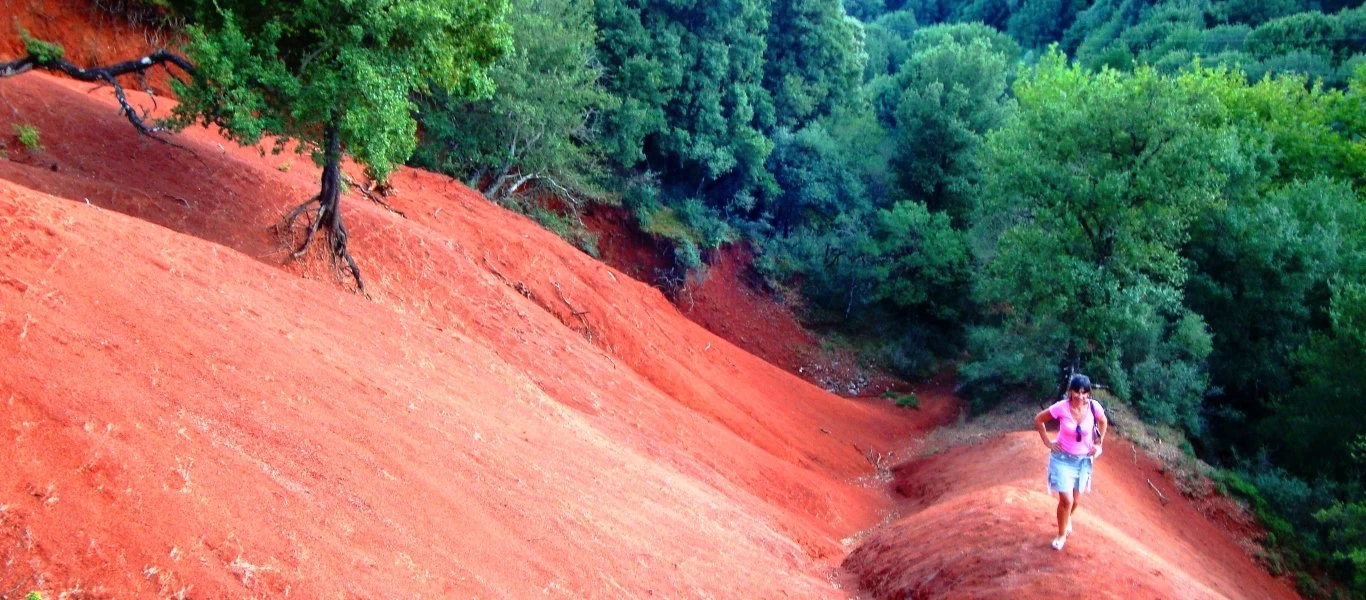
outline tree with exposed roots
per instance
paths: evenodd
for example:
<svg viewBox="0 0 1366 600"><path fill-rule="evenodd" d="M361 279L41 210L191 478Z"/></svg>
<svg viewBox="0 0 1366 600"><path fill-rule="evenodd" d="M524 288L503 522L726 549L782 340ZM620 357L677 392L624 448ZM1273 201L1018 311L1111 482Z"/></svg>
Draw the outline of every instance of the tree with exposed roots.
<svg viewBox="0 0 1366 600"><path fill-rule="evenodd" d="M106 66L83 68L66 61L60 46L25 37L26 57L0 64L0 78L36 69L60 72L80 80L111 84L126 116L140 133L155 137L165 129L176 130L195 123L218 126L225 136L245 145L257 144L266 135L274 138L277 153L293 140L323 168L319 193L287 213L283 226L291 234L299 217L309 216L292 257L302 257L319 231L324 231L333 264L351 274L359 291L365 292L361 272L347 249L347 232L340 215L341 163L344 151L366 167L367 175L381 181L411 154L416 144L415 97L439 90L454 98L480 98L493 92L486 68L507 50L509 35L503 22L507 0L307 0L283 3L266 0L172 0L171 10L187 19L185 57L162 49L137 59ZM180 101L167 121L151 125L129 105L117 78L132 74L141 76L156 66L180 68L188 79L173 78L172 86Z"/></svg>

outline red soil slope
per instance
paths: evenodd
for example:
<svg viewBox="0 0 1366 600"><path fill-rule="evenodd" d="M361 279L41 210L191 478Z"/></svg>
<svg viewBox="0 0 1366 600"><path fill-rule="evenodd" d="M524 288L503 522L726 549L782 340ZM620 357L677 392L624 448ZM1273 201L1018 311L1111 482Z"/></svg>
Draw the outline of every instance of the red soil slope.
<svg viewBox="0 0 1366 600"><path fill-rule="evenodd" d="M1065 550L1057 553L1048 544L1056 533L1056 498L1046 494L1044 479L1048 453L1034 432L1020 432L901 464L894 473L895 486L903 501L900 518L869 536L844 563L866 591L879 598L1054 598L1062 594L1084 598L1282 599L1299 597L1288 584L1269 575L1246 557L1234 538L1234 531L1211 520L1192 502L1172 488L1159 466L1123 440L1112 441L1097 464L1093 494L1085 494Z"/></svg>
<svg viewBox="0 0 1366 600"><path fill-rule="evenodd" d="M467 595L806 597L840 595L826 578L845 553L839 540L877 522L884 503L880 490L856 482L873 471L865 455L954 414L951 400L935 401L919 413L833 397L759 360L681 317L658 292L588 258L525 219L492 206L450 179L408 170L397 175L392 203L407 219L348 194L344 209L374 301L344 291L326 269L279 265L283 250L268 226L312 190L318 171L295 156L262 158L199 129L175 137L189 152L135 138L105 92L38 74L0 81L0 129L27 122L40 126L45 151L1 160L0 397L6 406L0 453L0 590L94 591L116 597L159 594L405 597Z"/></svg>

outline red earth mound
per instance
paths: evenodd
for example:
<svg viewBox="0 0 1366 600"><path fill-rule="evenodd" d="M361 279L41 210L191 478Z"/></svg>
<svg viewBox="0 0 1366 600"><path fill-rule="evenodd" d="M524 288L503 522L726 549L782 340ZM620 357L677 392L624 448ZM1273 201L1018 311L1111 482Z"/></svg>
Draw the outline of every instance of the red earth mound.
<svg viewBox="0 0 1366 600"><path fill-rule="evenodd" d="M875 470L866 456L955 414L947 397L916 412L834 397L744 352L683 318L657 291L591 259L521 217L500 210L448 178L412 171L398 173L390 202L405 218L351 194L343 206L374 301L346 292L319 260L278 268L285 250L269 227L313 189L318 169L294 156L264 157L198 129L174 136L181 150L135 137L107 94L38 73L0 81L0 128L27 122L39 126L45 150L0 162L4 255L0 277L0 391L7 417L0 459L0 542L6 566L0 590L80 591L97 595L275 595L395 597L470 595L813 597L842 595L827 578L846 552L840 540L877 522L885 503L879 488L858 482Z"/></svg>
<svg viewBox="0 0 1366 600"><path fill-rule="evenodd" d="M1053 598L1063 595L1091 598L1256 598L1283 599L1299 597L1290 585L1269 575L1244 554L1236 530L1221 526L1204 515L1200 506L1175 490L1159 465L1122 439L1110 442L1095 469L1094 493L1083 495L1072 535L1061 553L1048 546L1056 531L1056 498L1046 492L1044 479L1048 453L1034 432L1019 432L907 462L895 468L894 487L902 499L898 519L868 536L844 563L865 591L879 598Z"/></svg>

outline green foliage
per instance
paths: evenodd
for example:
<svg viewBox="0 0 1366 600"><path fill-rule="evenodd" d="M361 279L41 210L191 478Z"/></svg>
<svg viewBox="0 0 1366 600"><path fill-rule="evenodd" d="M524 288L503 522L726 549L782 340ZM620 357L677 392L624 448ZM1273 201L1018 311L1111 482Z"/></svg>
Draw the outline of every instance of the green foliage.
<svg viewBox="0 0 1366 600"><path fill-rule="evenodd" d="M1208 317L1212 331L1221 342L1211 357L1211 369L1230 397L1244 411L1290 391L1297 369L1291 353L1304 345L1328 314L1328 288L1335 277L1366 275L1366 242L1358 232L1366 228L1366 212L1349 185L1320 178L1303 183L1297 182L1265 194L1234 199L1226 208L1210 212L1196 227L1186 253L1197 269L1189 284L1189 305Z"/></svg>
<svg viewBox="0 0 1366 600"><path fill-rule="evenodd" d="M13 125L13 129L19 142L31 152L40 152L44 151L40 141L40 133L36 126L29 124L16 124Z"/></svg>
<svg viewBox="0 0 1366 600"><path fill-rule="evenodd" d="M33 38L26 29L19 27L18 32L27 54L39 65L55 64L64 58L64 49L61 45L40 40Z"/></svg>
<svg viewBox="0 0 1366 600"><path fill-rule="evenodd" d="M1366 565L1360 560L1366 547L1366 505L1358 496L1356 501L1332 497L1338 487L1322 480L1315 486L1265 462L1263 457L1259 465L1245 466L1239 471L1217 471L1215 479L1220 490L1248 499L1257 518L1266 529L1270 563L1279 569L1294 571L1300 590L1322 597L1322 585L1305 571L1313 565L1330 564L1357 596L1366 590Z"/></svg>
<svg viewBox="0 0 1366 600"><path fill-rule="evenodd" d="M917 395L913 392L908 392L904 394L899 394L891 390L887 390L884 394L884 397L893 400L894 404L899 407L918 410L921 406Z"/></svg>
<svg viewBox="0 0 1366 600"><path fill-rule="evenodd" d="M683 5L663 0L598 0L597 21L601 33L597 53L606 70L604 85L622 103L602 113L602 145L607 156L623 167L632 167L645 162L669 166L665 183L684 187L683 197L694 196L724 178L727 189L748 190L772 185L763 165L772 146L763 132L772 126L776 117L771 93L762 86L769 15L765 4L754 0L734 0Z"/></svg>
<svg viewBox="0 0 1366 600"><path fill-rule="evenodd" d="M955 4L952 0L906 0L902 5L902 10L912 13L919 22L929 24L939 23L948 20Z"/></svg>
<svg viewBox="0 0 1366 600"><path fill-rule="evenodd" d="M989 35L957 25L923 29L916 32L916 51L907 62L898 78L899 87L904 90L896 106L896 135L898 152L893 162L901 188L910 197L923 200L931 209L946 212L960 225L965 219L977 191L980 168L977 159L983 136L1003 123L1012 107L1005 95L1013 58Z"/></svg>
<svg viewBox="0 0 1366 600"><path fill-rule="evenodd" d="M590 117L614 103L598 83L603 73L594 60L596 31L592 18L593 4L587 0L513 0L507 23L512 33L513 48L488 70L497 93L483 100L465 100L440 92L420 102L423 138L412 160L415 164L466 179L487 193L500 196L509 190L508 180L528 175L549 179L575 192L584 192L601 171Z"/></svg>
<svg viewBox="0 0 1366 600"><path fill-rule="evenodd" d="M737 239L737 231L715 210L696 198L688 199L675 206L666 206L663 202L657 185L647 179L640 179L629 183L624 196L624 205L632 211L642 231L667 241L672 245L674 262L678 272L673 275L680 283L690 272L703 268L703 250L716 248Z"/></svg>
<svg viewBox="0 0 1366 600"><path fill-rule="evenodd" d="M819 122L793 133L782 128L774 134L775 151L769 157L768 168L778 184L779 194L764 206L773 227L782 235L790 235L795 228L805 225L820 226L842 212L855 212L871 203L869 186L874 183L877 166L871 166L872 172L861 167L838 130L833 131ZM887 134L869 118L860 123L849 121L831 124L862 130L864 144L877 149ZM874 158L877 152L870 152L868 158Z"/></svg>
<svg viewBox="0 0 1366 600"><path fill-rule="evenodd" d="M776 125L783 127L792 127L830 113L856 97L864 67L864 55L859 51L861 30L857 23L847 17L839 0L788 0L772 4L766 40L763 87L773 95Z"/></svg>
<svg viewBox="0 0 1366 600"><path fill-rule="evenodd" d="M1293 359L1299 369L1297 386L1273 409L1274 420L1267 422L1268 436L1282 445L1277 457L1300 472L1343 479L1361 476L1361 463L1344 459L1358 449L1353 444L1366 434L1366 376L1361 367L1366 361L1366 283L1358 276L1353 278L1333 281L1331 286L1330 327L1324 331L1315 332L1304 347L1293 353ZM1297 433L1293 436L1274 436L1274 423ZM1337 460L1326 461L1321 458L1334 456Z"/></svg>
<svg viewBox="0 0 1366 600"><path fill-rule="evenodd" d="M1366 500L1351 503L1337 502L1330 507L1314 513L1314 518L1328 529L1328 544L1331 549L1332 557L1349 576L1348 580L1355 594L1366 594Z"/></svg>
<svg viewBox="0 0 1366 600"><path fill-rule="evenodd" d="M485 0L455 4L433 0L394 3L383 0L310 0L286 4L253 0L177 0L173 5L191 20L186 51L200 75L176 90L181 102L176 109L175 125L184 126L196 121L220 126L231 139L250 145L267 135L299 140L321 164L323 131L335 127L346 150L380 179L412 153L415 145L414 97L437 89L473 98L491 93L492 83L485 71L489 64L506 50L507 36L502 20L506 5L502 0Z"/></svg>
<svg viewBox="0 0 1366 600"><path fill-rule="evenodd" d="M1350 66L1366 48L1366 9L1351 9L1329 14L1315 10L1320 4L1296 0L1191 2L1178 0L1150 3L1134 0L1101 0L1079 14L1076 21L1063 36L1063 47L1075 51L1078 60L1094 68L1106 65L1130 70L1135 64L1150 64L1168 73L1184 69L1198 61L1204 64L1237 67L1258 79L1266 75L1291 73L1310 76L1337 87L1345 83L1352 70Z"/></svg>
<svg viewBox="0 0 1366 600"><path fill-rule="evenodd" d="M884 13L886 9L884 0L844 0L843 7L846 13L851 16L862 21L869 21Z"/></svg>
<svg viewBox="0 0 1366 600"><path fill-rule="evenodd" d="M944 321L960 321L966 314L964 301L968 292L970 258L966 242L962 234L952 228L947 214L932 211L923 203L904 201L877 213L875 282L870 298L875 301L885 301L897 308Z"/></svg>
<svg viewBox="0 0 1366 600"><path fill-rule="evenodd" d="M1260 59L1285 54L1298 50L1322 52L1339 61L1366 48L1366 41L1359 38L1364 32L1362 19L1366 12L1361 8L1329 15L1316 11L1298 13L1275 19L1258 26L1248 37L1246 44L1247 51Z"/></svg>
<svg viewBox="0 0 1366 600"><path fill-rule="evenodd" d="M685 239L678 244L674 250L674 258L677 266L687 272L693 271L701 268L703 263L700 251L696 243L689 239Z"/></svg>
<svg viewBox="0 0 1366 600"><path fill-rule="evenodd" d="M1007 19L1005 29L1011 36L1023 46L1030 48L1042 48L1060 40L1067 26L1073 22L1085 3L1079 0L1023 0Z"/></svg>
<svg viewBox="0 0 1366 600"><path fill-rule="evenodd" d="M883 15L864 25L865 38L864 49L867 56L865 74L865 80L871 80L874 76L895 74L910 56L911 38L918 25L914 14L908 11L897 11Z"/></svg>
<svg viewBox="0 0 1366 600"><path fill-rule="evenodd" d="M1257 25L1273 19L1290 15L1303 10L1307 3L1302 0L1226 0L1212 3L1210 10L1211 15L1221 22L1234 23L1250 25Z"/></svg>
<svg viewBox="0 0 1366 600"><path fill-rule="evenodd" d="M25 600L43 600L41 593L37 591L31 591L25 596Z"/></svg>
<svg viewBox="0 0 1366 600"><path fill-rule="evenodd" d="M780 281L795 277L800 280L803 293L812 301L813 306L827 318L847 320L870 302L869 296L879 279L878 247L869 212L847 211L832 215L829 222L819 228L805 227L795 230L790 234L776 236L765 245L764 259L755 265L766 275Z"/></svg>
<svg viewBox="0 0 1366 600"><path fill-rule="evenodd" d="M1207 386L1202 365L1210 348L1203 320L1183 305L1182 289L1188 272L1179 250L1187 240L1192 217L1210 206L1232 174L1246 169L1247 158L1229 129L1201 126L1223 110L1213 95L1200 88L1177 86L1150 68L1127 74L1107 70L1096 73L1068 64L1054 51L1014 87L1020 108L1015 120L987 137L982 204L974 217L974 241L982 265L976 285L976 300L989 311L987 325L973 332L969 349L974 358L963 371L971 386L984 392L1013 384L1031 385L1040 392L1057 369L1045 367L1075 356L1087 371L1136 404L1145 418L1200 431L1199 403Z"/></svg>

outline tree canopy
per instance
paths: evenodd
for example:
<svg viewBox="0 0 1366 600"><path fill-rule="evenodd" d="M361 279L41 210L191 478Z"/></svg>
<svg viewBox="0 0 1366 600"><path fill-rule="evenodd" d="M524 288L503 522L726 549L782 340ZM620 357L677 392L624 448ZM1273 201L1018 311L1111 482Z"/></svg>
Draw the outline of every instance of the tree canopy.
<svg viewBox="0 0 1366 600"><path fill-rule="evenodd" d="M248 0L175 0L172 7L189 19L187 54L200 74L176 90L182 102L177 110L181 123L197 121L221 126L227 136L250 145L267 136L302 141L323 161L326 130L335 129L343 148L381 178L411 155L416 143L415 96L438 89L460 96L487 96L493 89L485 68L507 48L506 31L502 21L506 6L502 0L456 3L431 0L397 1L385 0L308 0L286 4Z"/></svg>

